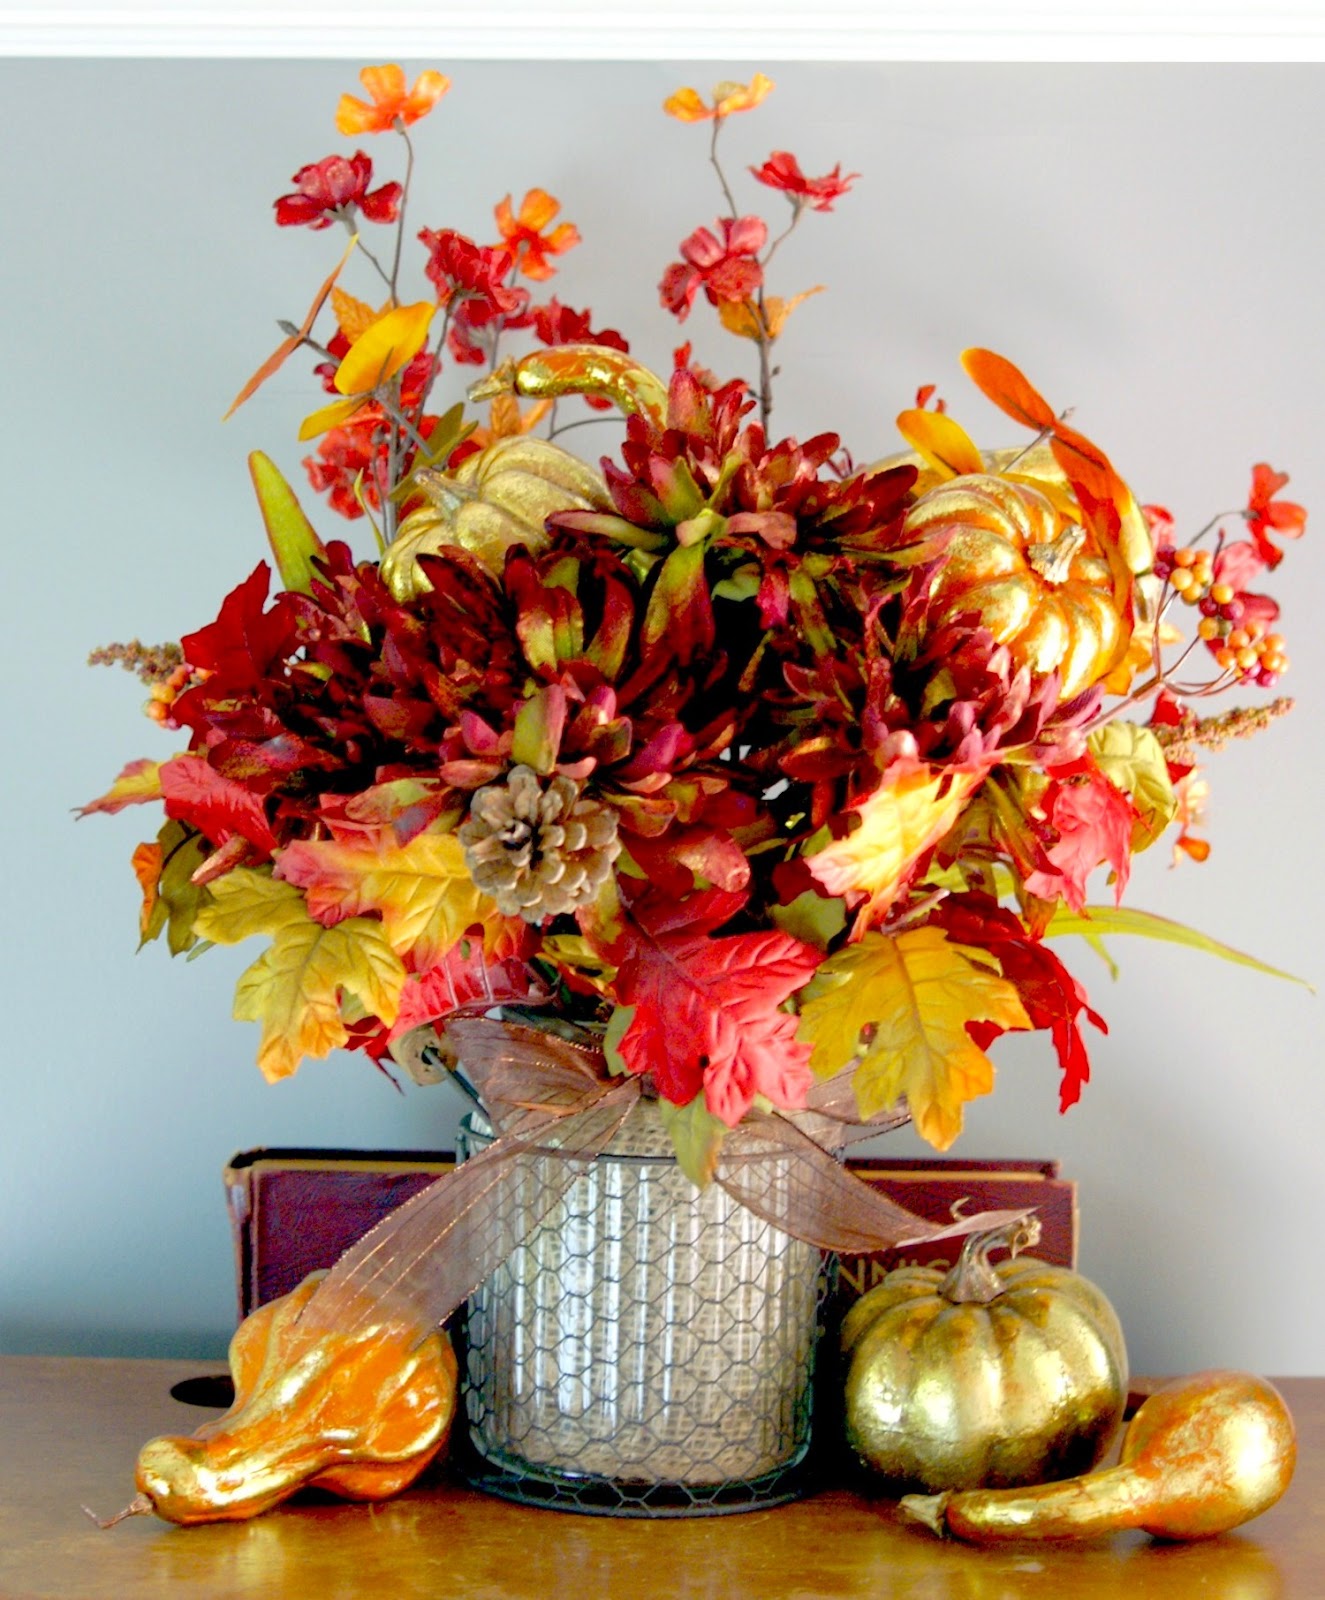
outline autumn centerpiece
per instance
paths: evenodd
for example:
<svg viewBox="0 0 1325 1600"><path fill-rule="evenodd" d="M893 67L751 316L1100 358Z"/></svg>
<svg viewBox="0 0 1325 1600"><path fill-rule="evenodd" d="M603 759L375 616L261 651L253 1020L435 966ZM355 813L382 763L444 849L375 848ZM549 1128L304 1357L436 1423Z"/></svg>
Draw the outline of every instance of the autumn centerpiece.
<svg viewBox="0 0 1325 1600"><path fill-rule="evenodd" d="M939 1150L959 1134L964 1104L993 1087L989 1045L1010 1029L1050 1034L1068 1107L1089 1075L1083 1023L1104 1026L1050 942L1058 934L1175 929L1118 908L1132 854L1176 829L1176 849L1200 860L1198 750L1264 725L1285 702L1201 718L1192 703L1231 686L1270 690L1287 666L1274 603L1257 586L1305 515L1277 497L1285 478L1258 465L1247 509L1216 518L1190 543L1003 357L967 350L965 372L1015 425L1009 448L978 447L926 388L898 419L905 454L861 467L830 431L801 442L771 433L775 347L808 290L780 298L767 283L784 232L847 195L856 175L808 176L780 149L750 173L786 207L782 234L738 206L718 152L726 119L760 104L773 85L759 77L669 99L665 111L708 130L724 214L686 239L659 284L662 305L682 321L704 301L752 353L751 380L718 381L681 348L664 378L544 287L580 235L541 188L497 204L491 243L406 218L411 182L383 181L362 149L303 166L275 208L278 224L348 230L347 252L239 400L291 357L311 354L326 397L303 424L309 481L335 512L372 530L363 548L321 537L268 457L250 459L277 571L262 561L179 646L108 648L152 683L151 715L184 742L167 759L134 761L89 812L158 801L166 821L135 853L144 941L165 933L172 952L259 937L267 945L239 981L234 1014L260 1024L259 1066L273 1080L338 1047L359 1048L386 1071L440 1035L475 1077L501 1136L581 1117L576 1154L602 1151L642 1092L693 1180L730 1190L747 1133L784 1159L802 1112L852 1127L905 1112ZM336 126L350 138L393 132L414 160L410 129L447 91L447 79L383 66L362 74L369 99L343 97ZM473 414L435 400L443 373L469 368ZM783 1222L832 1208L805 1194L776 1203ZM1110 904L1088 905L1088 882L1101 868L1111 876ZM483 1012L506 1017L500 1046L480 1042ZM625 1107L590 1135L582 1118L609 1101ZM421 247L420 282L405 288L404 245ZM352 264L369 286L359 300L339 280Z"/></svg>

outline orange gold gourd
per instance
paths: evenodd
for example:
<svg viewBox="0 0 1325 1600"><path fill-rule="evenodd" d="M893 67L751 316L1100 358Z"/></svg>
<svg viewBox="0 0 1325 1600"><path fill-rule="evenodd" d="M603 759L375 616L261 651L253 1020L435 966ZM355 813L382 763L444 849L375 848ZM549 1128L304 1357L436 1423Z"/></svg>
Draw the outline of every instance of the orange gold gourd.
<svg viewBox="0 0 1325 1600"><path fill-rule="evenodd" d="M449 1340L439 1329L418 1343L416 1326L404 1320L396 1324L382 1307L351 1334L305 1332L297 1320L321 1275L313 1275L287 1296L258 1308L238 1329L229 1348L236 1395L232 1408L188 1437L163 1436L149 1441L139 1453L136 1476L139 1495L130 1512L151 1510L171 1522L186 1524L248 1518L265 1511L303 1487L317 1487L349 1499L378 1500L394 1494L414 1480L445 1445L455 1408L457 1365Z"/></svg>

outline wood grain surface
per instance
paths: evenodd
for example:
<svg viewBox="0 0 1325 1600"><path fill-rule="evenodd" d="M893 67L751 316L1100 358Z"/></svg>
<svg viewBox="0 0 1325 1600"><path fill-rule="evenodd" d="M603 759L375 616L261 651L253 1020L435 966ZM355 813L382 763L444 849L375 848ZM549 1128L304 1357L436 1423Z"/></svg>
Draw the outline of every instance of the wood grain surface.
<svg viewBox="0 0 1325 1600"><path fill-rule="evenodd" d="M131 1499L133 1462L140 1444L157 1432L189 1432L212 1413L171 1399L170 1385L205 1370L192 1362L0 1357L0 1600L234 1600L315 1597L319 1600L561 1600L881 1600L1080 1600L1100 1596L1163 1600L1323 1600L1325 1588L1325 1379L1276 1380L1296 1417L1300 1451L1297 1478L1281 1504L1239 1532L1201 1544L1165 1545L1133 1533L1077 1546L974 1549L945 1543L899 1522L891 1504L834 1488L790 1506L726 1517L661 1521L612 1519L517 1507L467 1491L436 1471L394 1501L371 1507L303 1498L250 1522L180 1529L145 1516L99 1532L79 1507L109 1515Z"/></svg>

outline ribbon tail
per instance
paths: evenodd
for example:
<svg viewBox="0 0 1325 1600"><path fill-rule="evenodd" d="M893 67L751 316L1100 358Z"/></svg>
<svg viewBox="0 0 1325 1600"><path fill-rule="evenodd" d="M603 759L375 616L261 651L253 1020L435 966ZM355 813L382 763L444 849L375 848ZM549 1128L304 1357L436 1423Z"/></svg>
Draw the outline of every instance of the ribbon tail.
<svg viewBox="0 0 1325 1600"><path fill-rule="evenodd" d="M714 1180L738 1202L786 1234L839 1254L863 1254L986 1230L1012 1223L1028 1215L1026 1209L986 1211L960 1217L947 1224L934 1224L897 1205L852 1172L786 1118L770 1114L741 1125L739 1138L726 1142Z"/></svg>
<svg viewBox="0 0 1325 1600"><path fill-rule="evenodd" d="M415 1323L420 1340L444 1320L506 1260L537 1224L548 1216L624 1123L638 1099L638 1084L631 1079L602 1088L588 1107L558 1116L529 1117L524 1136L507 1135L425 1188L380 1222L340 1258L310 1298L298 1320L302 1332L336 1331L347 1336L389 1313Z"/></svg>

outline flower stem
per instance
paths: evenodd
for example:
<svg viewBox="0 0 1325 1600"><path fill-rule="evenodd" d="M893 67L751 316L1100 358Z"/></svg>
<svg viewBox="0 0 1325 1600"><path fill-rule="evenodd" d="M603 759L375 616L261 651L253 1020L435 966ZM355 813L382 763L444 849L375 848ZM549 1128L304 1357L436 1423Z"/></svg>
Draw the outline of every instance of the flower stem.
<svg viewBox="0 0 1325 1600"><path fill-rule="evenodd" d="M397 291L407 208L409 198L414 162L414 147L403 123L397 120L396 127L406 146L407 152L406 172L403 184L397 220L397 227L393 263L389 281L390 294L393 304L399 304Z"/></svg>
<svg viewBox="0 0 1325 1600"><path fill-rule="evenodd" d="M718 178L731 217L735 219L738 213L735 199L717 154L717 140L725 119L720 116L715 118L711 137L709 158Z"/></svg>

